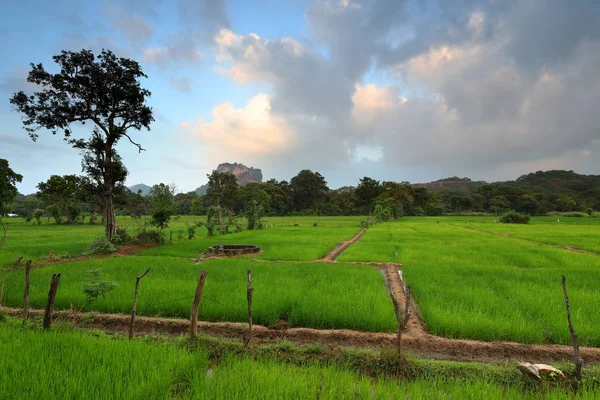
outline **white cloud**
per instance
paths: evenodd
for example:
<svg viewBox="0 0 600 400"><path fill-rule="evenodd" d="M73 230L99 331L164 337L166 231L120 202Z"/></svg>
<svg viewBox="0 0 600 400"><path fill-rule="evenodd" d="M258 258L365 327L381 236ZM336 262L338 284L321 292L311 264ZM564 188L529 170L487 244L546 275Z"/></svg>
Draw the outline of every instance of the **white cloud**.
<svg viewBox="0 0 600 400"><path fill-rule="evenodd" d="M271 111L271 101L268 95L260 93L250 99L245 107L236 109L230 101L214 107L212 114L212 121L199 121L194 124L193 131L196 138L208 148L206 155L217 162L224 159L228 159L231 154L235 154L243 159L254 159L279 153L288 150L293 146L294 136L289 124L281 117L273 115ZM189 123L184 122L180 125L184 128L189 128Z"/></svg>

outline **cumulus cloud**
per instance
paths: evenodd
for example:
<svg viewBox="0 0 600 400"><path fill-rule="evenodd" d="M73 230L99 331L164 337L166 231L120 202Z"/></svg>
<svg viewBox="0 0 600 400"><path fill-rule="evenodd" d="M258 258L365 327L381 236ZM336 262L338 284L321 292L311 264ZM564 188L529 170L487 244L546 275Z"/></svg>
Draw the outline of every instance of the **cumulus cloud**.
<svg viewBox="0 0 600 400"><path fill-rule="evenodd" d="M211 149L209 156L216 160L228 158L228 154L237 154L244 158L257 158L279 153L292 147L294 138L287 121L271 113L271 101L269 96L265 94L259 94L249 100L245 107L236 109L230 101L214 107L211 122L200 120L193 125L193 134ZM190 124L185 121L180 126L184 129L190 129Z"/></svg>
<svg viewBox="0 0 600 400"><path fill-rule="evenodd" d="M265 39L253 34L238 34L229 29L221 30L215 37L215 50L220 71L238 83L258 82L270 84L270 113L280 118L294 135L296 149L305 149L308 143L330 149L329 157L316 158L310 153L296 152L290 156L311 165L330 165L331 161L350 162L357 149L365 146L384 150L381 166L409 168L421 167L441 171L513 171L537 166L564 165L578 155L586 155L592 142L600 139L600 115L593 110L600 100L600 26L597 22L600 3L549 2L538 0L497 2L476 0L462 3L430 1L415 4L409 1L384 0L364 1L314 1L305 14L313 43L291 38ZM377 85L367 80L373 71L387 75L388 85ZM590 161L587 168L600 166L592 157L583 157ZM320 135L314 136L312 123L318 123Z"/></svg>

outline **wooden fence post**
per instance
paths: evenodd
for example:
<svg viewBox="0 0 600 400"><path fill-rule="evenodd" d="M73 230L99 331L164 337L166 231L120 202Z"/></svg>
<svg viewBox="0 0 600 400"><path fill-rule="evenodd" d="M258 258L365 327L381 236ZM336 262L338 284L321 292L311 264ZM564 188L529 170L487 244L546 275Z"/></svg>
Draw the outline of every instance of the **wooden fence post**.
<svg viewBox="0 0 600 400"><path fill-rule="evenodd" d="M53 274L52 277L46 305L43 323L43 329L49 330L52 323L52 316L54 307L54 303L56 294L60 280L61 274Z"/></svg>
<svg viewBox="0 0 600 400"><path fill-rule="evenodd" d="M410 302L411 304L411 285L409 284L405 286L405 308L404 312L403 329L406 329L408 321L411 315Z"/></svg>
<svg viewBox="0 0 600 400"><path fill-rule="evenodd" d="M248 331L244 338L244 348L251 342L252 336L252 328L253 324L252 319L252 301L253 289L251 281L251 270L247 270L247 291L248 313Z"/></svg>
<svg viewBox="0 0 600 400"><path fill-rule="evenodd" d="M194 300L192 306L190 320L190 334L191 338L195 338L197 334L198 317L199 305L202 297L203 287L205 283L207 276L207 271L203 269L200 273L196 289L195 294Z"/></svg>
<svg viewBox="0 0 600 400"><path fill-rule="evenodd" d="M31 260L26 261L25 272L25 280L24 297L24 301L23 320L27 320L28 316L29 306L29 298L30 282L30 278Z"/></svg>
<svg viewBox="0 0 600 400"><path fill-rule="evenodd" d="M131 340L133 339L134 331L134 327L136 315L136 310L138 294L139 284L140 280L150 271L150 267L141 275L136 277L136 281L135 288L133 305L129 330L129 339Z"/></svg>
<svg viewBox="0 0 600 400"><path fill-rule="evenodd" d="M397 334L397 344L396 342L398 355L401 355L402 345L401 341L402 337L403 323L403 319L400 307L396 298L391 288L390 287L390 292L392 295L392 300L395 313L398 325Z"/></svg>
<svg viewBox="0 0 600 400"><path fill-rule="evenodd" d="M6 276L4 276L1 281L0 290L0 312L2 308L2 303L4 291L4 285Z"/></svg>
<svg viewBox="0 0 600 400"><path fill-rule="evenodd" d="M575 331L572 323L571 314L570 304L567 292L566 283L566 278L563 274L562 279L562 284L563 290L567 313L567 318L570 332L572 339L574 351L575 376L576 380L575 387L578 388L579 383L581 379L582 368L583 364L583 360L580 356L578 340L578 337Z"/></svg>

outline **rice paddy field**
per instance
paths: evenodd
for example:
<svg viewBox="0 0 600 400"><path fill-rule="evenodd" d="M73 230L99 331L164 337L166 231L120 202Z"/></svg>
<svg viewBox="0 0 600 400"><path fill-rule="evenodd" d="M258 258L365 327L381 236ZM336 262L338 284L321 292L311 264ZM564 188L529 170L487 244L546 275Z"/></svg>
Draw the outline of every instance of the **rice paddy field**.
<svg viewBox="0 0 600 400"><path fill-rule="evenodd" d="M126 314L131 311L132 295L135 278L151 266L151 270L141 283L137 309L139 315L188 318L200 269L208 271L200 313L200 320L239 322L247 322L246 271L251 268L253 289L253 312L255 323L272 327L281 319L294 326L328 329L332 328L391 332L396 329L394 313L385 285L384 279L377 269L357 265L283 262L279 263L255 262L243 259L216 259L195 263L188 260L162 256L130 256L79 261L32 269L30 303L33 308L43 308L47 297L48 286L53 273L61 273L60 289L57 295L55 308L68 310L72 304L77 308L85 302L82 286L87 271L100 269L103 279L117 282L118 287L83 310ZM12 272L6 276L4 306L22 307L24 282L22 273Z"/></svg>
<svg viewBox="0 0 600 400"><path fill-rule="evenodd" d="M81 310L86 311L129 314L136 277L150 267L150 273L141 281L137 315L187 318L200 270L209 271L199 312L201 321L246 322L246 270L252 270L254 323L274 328L283 320L291 327L352 330L368 332L396 332L396 320L384 276L377 267L354 262L402 262L404 282L412 284L414 298L428 331L437 336L488 341L505 340L526 343L570 344L560 278L566 274L574 321L581 345L600 348L600 252L600 218L535 217L529 225L497 225L492 217L411 217L372 226L334 262L317 262L340 243L358 234L363 217L292 217L264 219L265 229L207 238L205 227L198 228L195 239L178 239L178 232L200 217L183 217L168 226L174 237L173 242L120 256L71 258L85 254L91 241L103 235L101 225L34 225L15 218L9 221L7 245L0 252L0 279L3 283L2 306L20 308L23 304L23 265L12 265L21 254L39 266L31 270L30 307L43 309L52 273L62 273L54 309L65 310L84 306L83 284L89 271L99 269L102 279L116 282L117 288ZM35 321L25 325L0 313L0 398L121 399L232 399L243 398L268 399L368 399L481 399L529 398L534 399L598 399L599 367L585 367L586 379L576 397L566 385L533 386L515 373L514 364L473 364L412 359L409 375L385 373L385 355L368 356L371 373L356 369L356 362L341 362L340 353L330 356L326 347L290 347L283 342L268 350L269 356L256 356L260 345L249 352L228 344L191 345L184 339L142 337L130 342L98 331L83 332L61 321L49 331L40 331ZM261 253L235 258L218 258L196 261L212 245L237 243L261 245ZM119 223L134 232L140 221L121 217ZM319 362L291 361L298 350ZM59 263L47 263L48 252L54 251ZM356 358L357 350L347 350Z"/></svg>
<svg viewBox="0 0 600 400"><path fill-rule="evenodd" d="M49 332L21 326L20 321L5 319L0 324L0 393L3 399L166 399L394 399L402 398L419 399L443 398L448 399L501 399L512 398L535 399L574 399L571 389L563 387L530 388L515 376L512 369L504 365L480 367L462 363L432 362L414 364L415 372L411 378L393 376L374 378L357 373L343 363L285 362L274 357L240 355L233 351L221 350L220 358L212 358L208 351L198 348L192 349L174 341L135 340L131 342L99 333L54 330ZM600 373L595 367L586 370L586 382L577 395L576 399L595 399L597 394L595 385ZM298 351L288 347L288 352Z"/></svg>
<svg viewBox="0 0 600 400"><path fill-rule="evenodd" d="M542 246L521 240L520 237L547 244L562 244L583 247L587 244L600 242L600 226L594 218L592 223L580 224L562 218L560 224L547 217L534 218L531 225L516 226L493 223L489 218L440 217L436 218L407 218L371 227L365 235L338 258L339 261L395 261L403 263L403 276L412 286L415 299L429 331L434 334L451 338L465 338L489 341L506 340L524 343L547 343L570 344L570 337L566 322L561 280L562 274L566 276L573 313L573 322L578 332L581 345L600 347L600 257L551 246ZM510 232L510 237L491 234L487 232L499 233ZM565 233L565 241L558 239ZM595 248L591 245L586 247L591 251Z"/></svg>
<svg viewBox="0 0 600 400"><path fill-rule="evenodd" d="M164 232L166 237L172 230L174 239L172 243L150 250L141 254L158 255L166 255L180 257L197 257L199 253L206 252L209 246L230 243L242 243L249 240L267 250L257 257L272 260L315 260L321 258L339 241L346 240L360 230L360 222L365 217L272 217L262 218L266 229L208 238L206 228L202 227L198 228L196 238L190 241L177 239L180 230L187 237L187 223L191 224L196 221L204 221L206 217L184 216L171 222ZM45 260L51 251L55 252L55 259L77 256L85 253L93 240L104 236L104 226L86 224L58 225L44 221L38 225L20 218L4 219L7 230L8 238L6 244L0 251L0 269L11 264L21 255L36 262ZM132 234L144 224L144 220L137 220L130 217L118 217L119 226L124 227ZM245 220L239 219L240 225L245 228Z"/></svg>

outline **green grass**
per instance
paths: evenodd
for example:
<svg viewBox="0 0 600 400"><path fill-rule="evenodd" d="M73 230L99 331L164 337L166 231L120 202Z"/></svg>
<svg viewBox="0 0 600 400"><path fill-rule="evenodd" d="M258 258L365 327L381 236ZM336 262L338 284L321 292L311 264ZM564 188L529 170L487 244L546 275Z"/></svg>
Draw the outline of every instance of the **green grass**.
<svg viewBox="0 0 600 400"><path fill-rule="evenodd" d="M131 309L133 288L136 276L150 266L152 271L140 282L138 314L145 315L188 318L199 271L205 268L208 272L200 312L200 320L242 322L247 321L246 284L246 270L251 268L254 291L253 314L255 323L270 326L283 319L293 326L329 329L353 329L363 331L394 331L396 324L392 305L382 276L377 269L368 266L318 263L284 263L256 262L240 259L215 259L196 264L186 260L155 256L151 257L138 256L97 259L60 264L32 270L30 302L33 308L44 308L51 274L62 273L56 301L56 309L68 309L72 303L76 306L83 304L82 283L87 270L100 269L104 279L116 281L119 286L105 297L101 298L87 309L104 312L129 313ZM23 270L9 273L6 278L4 302L6 306L23 306Z"/></svg>
<svg viewBox="0 0 600 400"><path fill-rule="evenodd" d="M560 280L562 274L567 276L575 328L579 334L580 344L588 346L600 346L600 310L597 306L600 302L600 257L581 254L566 250L540 246L513 239L484 234L457 226L455 221L427 218L408 218L403 220L374 226L339 258L340 261L397 261L404 264L403 271L406 281L412 285L415 298L429 330L434 334L447 337L487 340L507 340L525 343L551 343L570 344L570 338L565 316L565 308ZM599 235L598 225L587 226L591 235ZM540 224L540 230L548 228Z"/></svg>
<svg viewBox="0 0 600 400"><path fill-rule="evenodd" d="M308 361L304 364L286 363L277 357L259 357L223 349L221 356L208 362L209 352L202 348L188 350L172 341L125 340L100 333L61 332L54 329L49 332L19 327L17 319L0 323L0 354L4 355L0 368L0 391L3 399L149 399L317 399L430 399L434 398L455 399L597 399L594 382L599 372L594 368L584 370L586 381L576 398L569 389L550 384L538 388L515 376L513 365L483 365L415 360L416 374L413 378L398 376L372 378L352 371L350 367L334 360L322 362ZM298 351L292 346L289 351Z"/></svg>
<svg viewBox="0 0 600 400"><path fill-rule="evenodd" d="M245 231L244 219L240 219L243 232L208 238L206 228L202 227L197 229L196 239L177 241L178 233L181 229L187 238L187 223L206 220L201 216L183 216L172 222L164 231L166 237L173 230L173 243L145 252L148 255L167 255L183 257L197 257L200 252L206 252L209 246L225 243L241 243L247 241L260 245L264 251L257 258L276 260L313 260L323 257L337 242L349 239L358 231L362 217L267 217L263 219L266 230ZM79 255L87 251L90 244L94 239L103 237L104 229L102 225L75 224L71 225L41 224L26 223L22 218L4 219L8 231L6 244L0 251L0 269L4 266L12 264L22 254L25 260L32 259L34 263L47 259L50 252L54 250L56 259ZM119 226L127 227L129 233L135 233L136 229L143 222L129 217L118 217ZM312 226L317 221L317 227Z"/></svg>
<svg viewBox="0 0 600 400"><path fill-rule="evenodd" d="M171 398L170 393L177 389L177 385L189 380L200 371L205 370L207 362L206 355L200 352L190 353L173 345L158 344L150 345L139 342L130 342L76 333L44 332L7 326L0 324L0 353L2 357L0 364L0 392L2 399L164 399Z"/></svg>

